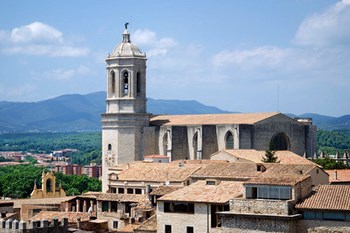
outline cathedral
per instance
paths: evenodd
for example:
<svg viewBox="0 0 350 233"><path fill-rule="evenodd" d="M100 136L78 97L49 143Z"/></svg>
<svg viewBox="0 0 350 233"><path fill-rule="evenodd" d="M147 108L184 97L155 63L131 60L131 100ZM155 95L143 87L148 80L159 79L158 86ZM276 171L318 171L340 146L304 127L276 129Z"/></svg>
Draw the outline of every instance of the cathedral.
<svg viewBox="0 0 350 233"><path fill-rule="evenodd" d="M106 113L102 114L102 150L103 184L102 191L107 192L108 169L116 165L144 159L146 155L160 154L167 156L170 160L187 159L191 160L210 159L210 155L218 151L226 149L285 150L291 151L302 156L312 156L316 149L316 128L312 123L311 119L294 119L278 112L266 113L220 114L186 115L162 115L156 116L146 112L146 66L147 56L136 45L131 42L130 34L125 23L125 29L122 35L122 41L106 59L107 83Z"/></svg>

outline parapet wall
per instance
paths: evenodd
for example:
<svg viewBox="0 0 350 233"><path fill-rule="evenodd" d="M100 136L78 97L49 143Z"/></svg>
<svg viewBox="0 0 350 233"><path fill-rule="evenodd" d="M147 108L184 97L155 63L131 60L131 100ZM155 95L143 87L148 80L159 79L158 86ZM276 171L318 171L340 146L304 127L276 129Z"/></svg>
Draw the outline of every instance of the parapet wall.
<svg viewBox="0 0 350 233"><path fill-rule="evenodd" d="M67 218L63 218L59 224L58 219L54 219L50 222L46 220L36 221L31 221L28 227L27 223L28 222L9 219L5 221L4 219L0 219L0 232L3 233L49 233L47 232L54 233L68 233L68 220Z"/></svg>

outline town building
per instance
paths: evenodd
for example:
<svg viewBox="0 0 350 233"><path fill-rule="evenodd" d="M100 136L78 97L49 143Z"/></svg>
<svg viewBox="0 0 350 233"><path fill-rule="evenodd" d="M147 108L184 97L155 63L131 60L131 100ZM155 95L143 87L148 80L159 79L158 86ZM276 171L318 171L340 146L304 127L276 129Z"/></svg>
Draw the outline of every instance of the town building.
<svg viewBox="0 0 350 233"><path fill-rule="evenodd" d="M109 170L117 165L142 160L148 155L160 154L168 157L169 161L182 159L193 160L210 159L210 155L224 149L289 150L299 155L313 156L316 146L316 128L310 119L293 119L281 113L216 114L196 115L168 115L154 116L146 111L146 54L133 44L126 23L122 41L106 59L107 83L106 113L102 114L102 162L103 172L102 179L104 192L108 191L109 175Z"/></svg>

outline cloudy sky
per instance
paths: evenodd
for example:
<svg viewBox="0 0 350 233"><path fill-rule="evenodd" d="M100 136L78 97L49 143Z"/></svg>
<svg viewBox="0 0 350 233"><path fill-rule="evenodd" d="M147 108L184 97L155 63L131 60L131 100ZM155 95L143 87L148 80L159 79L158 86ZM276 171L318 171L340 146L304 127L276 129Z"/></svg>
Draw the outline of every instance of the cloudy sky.
<svg viewBox="0 0 350 233"><path fill-rule="evenodd" d="M215 1L211 0L135 1L99 0L51 1L25 1L14 0L1 2L0 11L0 101L38 101L61 95L75 93L84 94L106 89L105 58L121 40L125 22L129 22L130 39L148 56L147 85L147 96L156 99L168 99L197 100L205 104L219 107L223 110L245 112L267 112L274 111L299 114L310 112L335 116L350 114L350 0L337 1L327 0L288 1L272 0L225 0Z"/></svg>

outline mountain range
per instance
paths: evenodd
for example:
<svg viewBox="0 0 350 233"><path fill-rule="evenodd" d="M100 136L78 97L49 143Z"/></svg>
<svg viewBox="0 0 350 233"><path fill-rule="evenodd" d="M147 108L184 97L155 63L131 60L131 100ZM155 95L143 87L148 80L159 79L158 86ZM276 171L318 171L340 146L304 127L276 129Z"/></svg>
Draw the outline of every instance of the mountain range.
<svg viewBox="0 0 350 233"><path fill-rule="evenodd" d="M105 113L105 106L106 92L101 91L84 95L74 94L63 95L58 97L37 102L16 102L0 101L0 132L27 132L64 131L78 131L101 130L101 113ZM215 107L205 105L193 100L157 100L148 98L147 103L147 111L155 115L162 114L211 114L230 113ZM338 129L350 130L350 115L346 115L341 117L334 117L310 113L301 115L287 114L291 117L308 117L313 118L313 122L320 128L333 130Z"/></svg>

